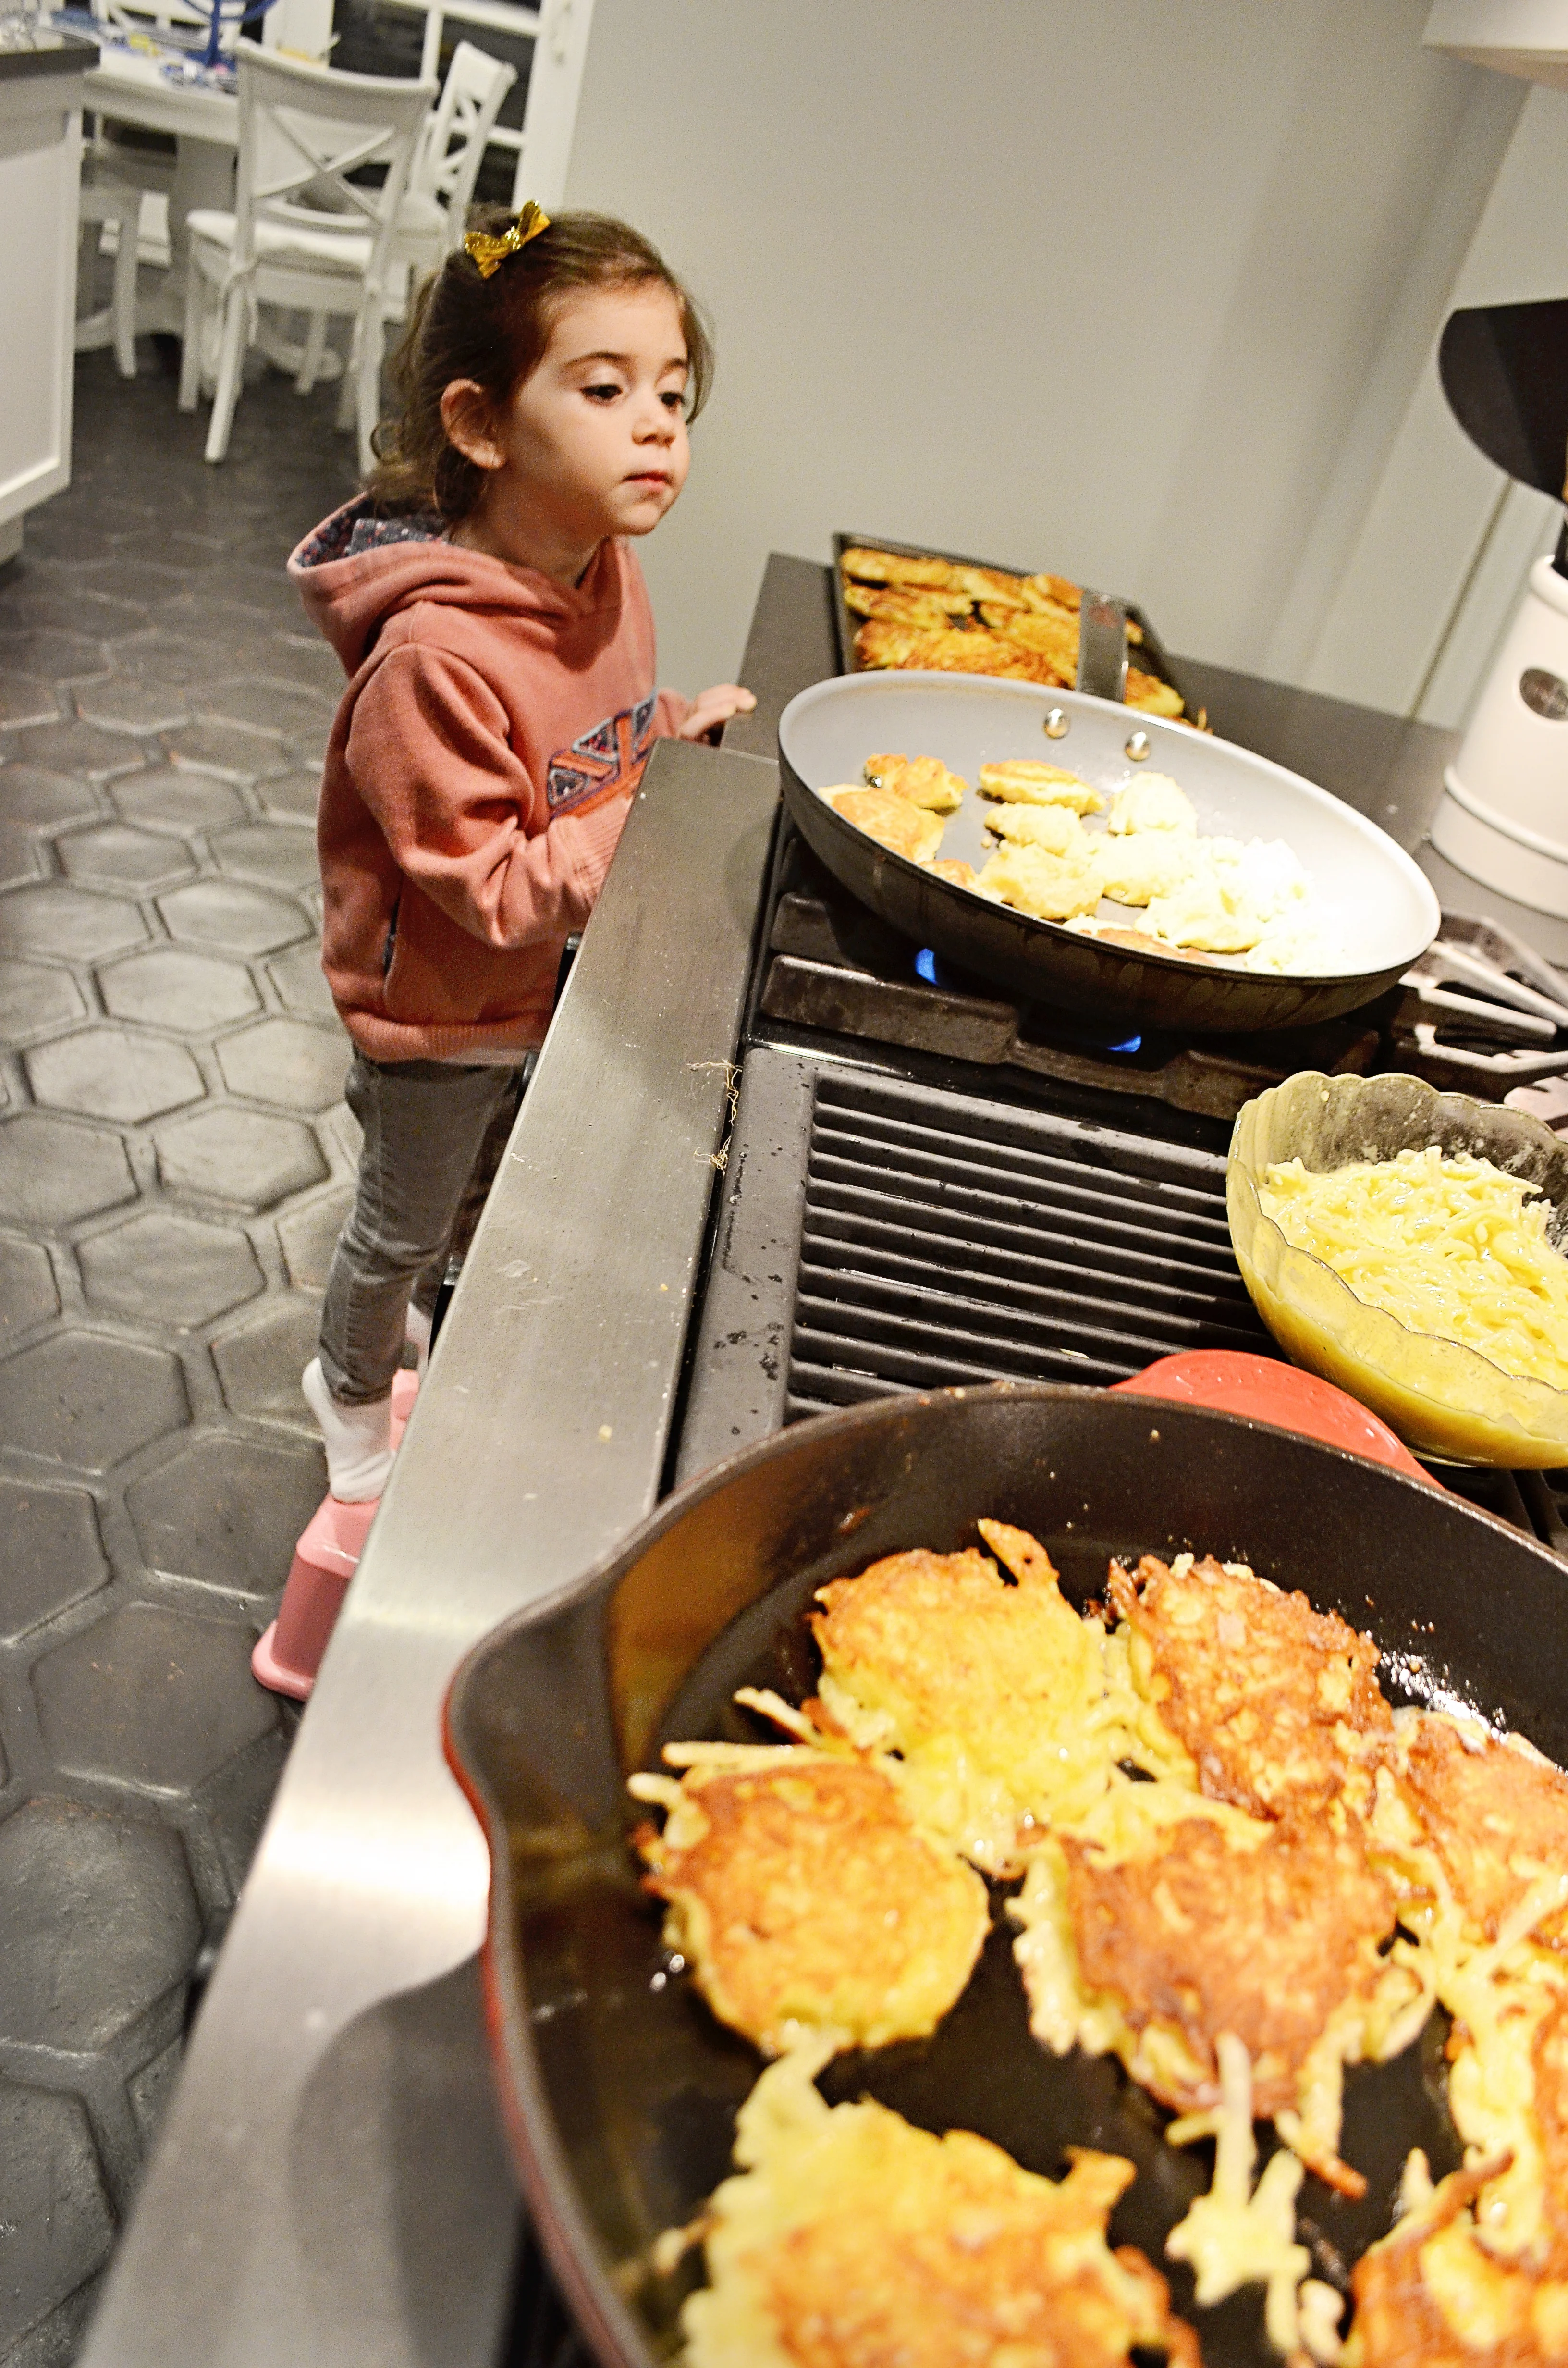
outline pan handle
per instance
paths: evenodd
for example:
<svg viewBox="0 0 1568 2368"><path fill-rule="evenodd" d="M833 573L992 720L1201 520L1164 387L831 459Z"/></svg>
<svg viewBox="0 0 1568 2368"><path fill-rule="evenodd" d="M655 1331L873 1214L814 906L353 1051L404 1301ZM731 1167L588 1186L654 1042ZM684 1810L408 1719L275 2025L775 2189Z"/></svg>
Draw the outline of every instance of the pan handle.
<svg viewBox="0 0 1568 2368"><path fill-rule="evenodd" d="M1196 1350L1165 1357L1113 1387L1116 1391L1185 1403L1235 1415L1318 1440L1440 1489L1441 1486L1384 1423L1347 1394L1325 1381L1284 1362L1244 1351Z"/></svg>

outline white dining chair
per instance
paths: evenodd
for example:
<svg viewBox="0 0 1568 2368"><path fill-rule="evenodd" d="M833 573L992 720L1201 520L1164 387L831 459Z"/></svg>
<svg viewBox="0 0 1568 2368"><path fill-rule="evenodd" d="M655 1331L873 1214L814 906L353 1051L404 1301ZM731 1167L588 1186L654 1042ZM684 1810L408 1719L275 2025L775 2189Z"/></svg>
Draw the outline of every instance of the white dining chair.
<svg viewBox="0 0 1568 2368"><path fill-rule="evenodd" d="M517 80L517 68L462 40L453 53L440 97L420 150L398 225L400 249L416 262L427 260L433 269L460 240L489 139L507 95ZM422 232L426 242L422 253L415 253Z"/></svg>
<svg viewBox="0 0 1568 2368"><path fill-rule="evenodd" d="M389 275L387 319L405 314L409 296L426 274L438 268L447 253L460 242L490 135L517 75L516 69L464 40L454 51L437 108L427 122L398 217ZM326 347L327 316L318 312L310 321L296 385L301 395L310 392L320 373Z"/></svg>
<svg viewBox="0 0 1568 2368"><path fill-rule="evenodd" d="M378 417L384 323L397 220L436 86L405 79L362 76L306 63L242 40L236 50L239 115L238 176L234 212L198 208L188 215L189 256L179 406L191 411L209 374L215 389L205 458L219 462L226 452L247 346L254 336L259 304L353 321L349 369L362 469L371 465L370 433ZM370 165L386 168L379 188L352 177Z"/></svg>

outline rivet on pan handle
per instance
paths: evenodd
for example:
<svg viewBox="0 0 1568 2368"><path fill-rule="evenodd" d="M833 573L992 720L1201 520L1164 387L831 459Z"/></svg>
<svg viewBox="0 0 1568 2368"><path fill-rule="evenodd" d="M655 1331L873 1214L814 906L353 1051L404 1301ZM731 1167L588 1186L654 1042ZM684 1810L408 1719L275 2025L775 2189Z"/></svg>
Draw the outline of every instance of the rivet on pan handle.
<svg viewBox="0 0 1568 2368"><path fill-rule="evenodd" d="M1119 601L1086 588L1082 597L1079 622L1079 648L1076 688L1082 693L1119 702L1123 699L1127 668L1126 610Z"/></svg>

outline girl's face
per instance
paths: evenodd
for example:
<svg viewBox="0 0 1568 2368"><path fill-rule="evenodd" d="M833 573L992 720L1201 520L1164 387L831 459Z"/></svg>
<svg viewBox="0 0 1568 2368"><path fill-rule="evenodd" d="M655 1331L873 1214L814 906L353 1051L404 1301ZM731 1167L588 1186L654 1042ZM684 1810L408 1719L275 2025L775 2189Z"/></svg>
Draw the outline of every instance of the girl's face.
<svg viewBox="0 0 1568 2368"><path fill-rule="evenodd" d="M580 292L562 304L542 359L488 427L486 461L492 472L480 511L489 534L506 539L513 518L533 543L541 533L563 551L589 551L607 536L647 534L678 497L690 464L684 405L688 367L677 302L665 285L653 283Z"/></svg>

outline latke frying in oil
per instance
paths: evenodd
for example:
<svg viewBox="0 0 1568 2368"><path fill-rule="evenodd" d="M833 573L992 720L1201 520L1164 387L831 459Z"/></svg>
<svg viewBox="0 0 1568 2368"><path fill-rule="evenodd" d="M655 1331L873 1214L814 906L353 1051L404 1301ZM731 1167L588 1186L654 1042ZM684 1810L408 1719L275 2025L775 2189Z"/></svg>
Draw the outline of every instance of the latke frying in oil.
<svg viewBox="0 0 1568 2368"><path fill-rule="evenodd" d="M634 1793L666 1802L670 1815L662 1834L646 1827L639 1838L650 1890L668 1903L665 1942L687 1958L713 2012L770 2055L821 2033L839 2046L877 2046L929 2034L965 1987L989 1927L985 1884L949 1848L916 1828L902 1793L886 1774L857 1759L781 1749L749 1766L694 1765L674 1789L664 1779L633 1780Z"/></svg>
<svg viewBox="0 0 1568 2368"><path fill-rule="evenodd" d="M1349 1789L1353 1805L1363 1807L1369 1796L1370 1771L1392 1744L1392 1715L1377 1682L1378 1649L1335 1614L1315 1612L1302 1592L1286 1593L1241 1566L1178 1557L1175 1567L1146 1555L1132 1575L1113 1563L1107 1589L1111 1605L1131 1632L1133 1680L1165 1724L1193 1755L1204 1793L1264 1816Z"/></svg>
<svg viewBox="0 0 1568 2368"><path fill-rule="evenodd" d="M925 811L890 790L870 786L847 785L824 791L825 799L840 814L880 844L918 864L929 861L939 849L944 825L940 816Z"/></svg>
<svg viewBox="0 0 1568 2368"><path fill-rule="evenodd" d="M1108 2214L1134 2175L1132 2165L1117 2157L1075 2148L1061 2182L1027 2171L986 2138L958 2129L938 2137L871 2100L829 2107L812 2085L811 2060L788 2059L764 2073L738 2117L734 2157L742 2170L716 2190L702 2221L710 2284L687 2299L681 2315L687 2368L1119 2368L1137 2349L1162 2352L1179 2368L1201 2368L1193 2331L1170 2313L1166 2283L1135 2248L1108 2248Z"/></svg>
<svg viewBox="0 0 1568 2368"><path fill-rule="evenodd" d="M1488 1940L1495 1940L1500 1923L1542 1873L1568 1868L1568 1776L1532 1752L1478 1730L1463 1733L1450 1719L1427 1714L1405 1728L1399 1767L1399 1783L1416 1809L1466 1919ZM1562 1938L1566 1918L1559 1913L1546 1929Z"/></svg>
<svg viewBox="0 0 1568 2368"><path fill-rule="evenodd" d="M1062 1599L1050 1558L1033 1538L1004 1524L982 1520L979 1531L1016 1583L1009 1584L990 1556L972 1549L943 1556L918 1548L879 1560L858 1577L836 1579L819 1590L812 1628L823 1657L821 1698L827 1715L861 1747L903 1754L903 1782L921 1820L991 1873L1013 1868L1035 1824L1087 1808L1104 1789L1111 1765L1129 1747L1124 1713L1108 1672L1104 1634Z"/></svg>
<svg viewBox="0 0 1568 2368"><path fill-rule="evenodd" d="M1268 1823L1161 1784L1119 1786L1077 1834L1062 1832L1036 1852L1014 1917L1023 1929L1014 1949L1028 1991L1034 2033L1057 2055L1077 2043L1093 2053L1116 2052L1135 2081L1179 2114L1210 2111L1221 2099L1218 2040L1227 2032L1243 2043L1252 2063L1254 2112L1260 2117L1296 2115L1316 2169L1354 2193L1359 2180L1337 2161L1339 2066L1381 2053L1402 2011L1421 1998L1419 1984L1379 1954L1394 1931L1395 1894L1369 1862L1363 1830L1342 1806L1310 1817ZM1316 2104L1319 2089L1333 2100L1327 2116Z"/></svg>

